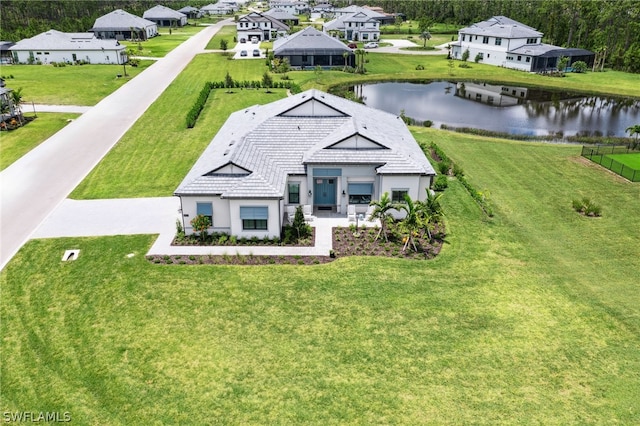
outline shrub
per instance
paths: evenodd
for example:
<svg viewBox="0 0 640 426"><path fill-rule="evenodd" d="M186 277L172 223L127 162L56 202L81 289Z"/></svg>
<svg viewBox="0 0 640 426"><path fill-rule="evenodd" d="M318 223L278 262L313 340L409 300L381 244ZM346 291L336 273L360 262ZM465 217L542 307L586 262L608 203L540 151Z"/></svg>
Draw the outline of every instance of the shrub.
<svg viewBox="0 0 640 426"><path fill-rule="evenodd" d="M441 174L437 176L433 184L433 190L438 191L444 191L448 186L448 180L446 176Z"/></svg>
<svg viewBox="0 0 640 426"><path fill-rule="evenodd" d="M202 241L206 240L207 234L207 230L211 225L210 221L208 217L201 214L199 214L191 220L191 224L194 230L194 231L198 232Z"/></svg>
<svg viewBox="0 0 640 426"><path fill-rule="evenodd" d="M585 197L580 200L573 200L572 204L574 209L579 213L591 217L597 217L601 216L601 208L595 204L589 199L589 198Z"/></svg>
<svg viewBox="0 0 640 426"><path fill-rule="evenodd" d="M443 160L437 163L437 168L439 173L443 175L445 175L449 174L449 171L451 167L451 162L447 159L443 159Z"/></svg>
<svg viewBox="0 0 640 426"><path fill-rule="evenodd" d="M579 73L585 73L587 70L587 64L583 61L577 61L572 64L572 65L574 72Z"/></svg>
<svg viewBox="0 0 640 426"><path fill-rule="evenodd" d="M423 126L426 127L432 127L433 123L432 120L426 120L423 122Z"/></svg>
<svg viewBox="0 0 640 426"><path fill-rule="evenodd" d="M423 70L425 69L423 65L420 64L416 66L415 69L416 70Z"/></svg>

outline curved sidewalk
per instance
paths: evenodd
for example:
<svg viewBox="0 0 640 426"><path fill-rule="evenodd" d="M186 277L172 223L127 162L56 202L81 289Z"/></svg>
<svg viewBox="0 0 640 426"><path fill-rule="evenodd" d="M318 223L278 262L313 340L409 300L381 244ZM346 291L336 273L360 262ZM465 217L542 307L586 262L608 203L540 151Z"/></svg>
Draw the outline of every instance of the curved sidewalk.
<svg viewBox="0 0 640 426"><path fill-rule="evenodd" d="M0 269L4 267L42 222L88 174L186 66L196 54L202 52L210 39L229 20L225 20L204 29L190 38L68 125L0 173L1 196L0 201Z"/></svg>

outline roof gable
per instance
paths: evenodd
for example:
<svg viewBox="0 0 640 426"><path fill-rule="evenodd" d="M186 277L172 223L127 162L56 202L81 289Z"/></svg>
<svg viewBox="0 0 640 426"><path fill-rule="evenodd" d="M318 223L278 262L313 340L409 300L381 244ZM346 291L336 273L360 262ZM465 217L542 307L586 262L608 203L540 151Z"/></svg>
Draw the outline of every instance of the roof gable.
<svg viewBox="0 0 640 426"><path fill-rule="evenodd" d="M354 133L354 134L337 142L326 147L326 149L340 149L363 150L380 150L389 149L388 147L369 138L358 133Z"/></svg>
<svg viewBox="0 0 640 426"><path fill-rule="evenodd" d="M205 174L207 176L245 176L250 175L251 171L239 166L232 162L229 162L224 165L217 168Z"/></svg>

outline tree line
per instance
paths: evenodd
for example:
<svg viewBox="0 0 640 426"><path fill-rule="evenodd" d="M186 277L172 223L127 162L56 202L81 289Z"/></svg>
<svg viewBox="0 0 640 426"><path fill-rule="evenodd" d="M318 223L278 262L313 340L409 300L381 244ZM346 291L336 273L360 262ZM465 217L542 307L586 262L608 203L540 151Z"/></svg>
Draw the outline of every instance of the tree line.
<svg viewBox="0 0 640 426"><path fill-rule="evenodd" d="M543 42L563 47L577 47L587 49L605 55L607 67L634 73L640 73L640 1L634 0L439 0L418 1L406 0L340 0L335 3L340 7L350 4L376 6L382 7L385 12L402 14L409 20L419 20L424 17L435 23L447 23L462 27L485 20L493 16L506 16L536 29L544 34Z"/></svg>

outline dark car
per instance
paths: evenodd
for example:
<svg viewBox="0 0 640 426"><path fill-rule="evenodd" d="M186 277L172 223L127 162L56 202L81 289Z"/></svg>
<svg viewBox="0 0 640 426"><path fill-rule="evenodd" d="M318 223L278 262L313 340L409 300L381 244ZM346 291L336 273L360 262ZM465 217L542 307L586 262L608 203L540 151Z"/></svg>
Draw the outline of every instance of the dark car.
<svg viewBox="0 0 640 426"><path fill-rule="evenodd" d="M248 54L249 53L245 50L243 50L240 52L240 56L242 57L246 57Z"/></svg>
<svg viewBox="0 0 640 426"><path fill-rule="evenodd" d="M357 49L357 44L355 43L350 43L349 42L348 47L352 49Z"/></svg>
<svg viewBox="0 0 640 426"><path fill-rule="evenodd" d="M246 43L246 38L240 38L239 42L242 43Z"/></svg>
<svg viewBox="0 0 640 426"><path fill-rule="evenodd" d="M260 51L258 49L254 49L252 55L255 57L259 57L260 55Z"/></svg>

